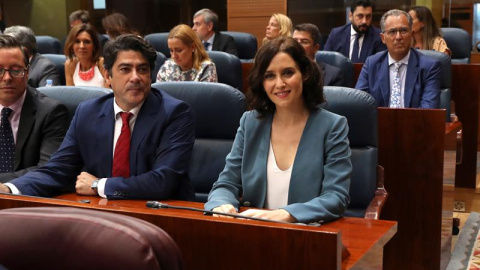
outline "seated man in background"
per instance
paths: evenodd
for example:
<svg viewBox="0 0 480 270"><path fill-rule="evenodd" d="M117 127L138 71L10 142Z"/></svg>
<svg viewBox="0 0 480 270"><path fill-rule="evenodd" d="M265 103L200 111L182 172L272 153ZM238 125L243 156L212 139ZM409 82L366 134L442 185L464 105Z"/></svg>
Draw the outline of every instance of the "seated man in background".
<svg viewBox="0 0 480 270"><path fill-rule="evenodd" d="M312 61L316 62L315 55L320 47L321 35L317 26L309 23L305 23L294 26L293 38L303 46L306 51L307 55ZM322 62L318 62L319 69L323 74L323 81L324 85L335 86L346 86L344 80L342 71L336 67Z"/></svg>
<svg viewBox="0 0 480 270"><path fill-rule="evenodd" d="M0 109L1 113L0 138L0 182L6 182L27 173L46 163L62 142L69 124L67 108L62 104L45 96L26 84L29 77L28 60L19 42L14 38L8 35L0 35Z"/></svg>
<svg viewBox="0 0 480 270"><path fill-rule="evenodd" d="M37 45L35 35L33 31L29 28L24 26L12 26L5 29L4 33L13 37L22 45L26 54L29 59L28 85L35 88L47 85L46 84L46 80L48 79L52 80L52 85L60 85L60 75L54 63L53 63L48 59L37 52Z"/></svg>
<svg viewBox="0 0 480 270"><path fill-rule="evenodd" d="M170 199L193 200L194 194L193 187L188 176L188 168L195 137L194 130L193 113L189 105L168 95L157 89L151 89L151 75L157 55L153 47L142 38L128 33L106 43L104 51L105 78L112 89L113 93L81 103L78 107L64 141L58 150L44 166L6 184L0 185L0 192L38 196L52 196L75 188L79 195L98 195L110 199Z"/></svg>
<svg viewBox="0 0 480 270"><path fill-rule="evenodd" d="M193 29L202 42L204 46L206 51L221 51L238 56L238 54L234 40L231 36L222 34L220 32L218 29L218 15L209 9L203 9L198 11L194 14L192 30Z"/></svg>
<svg viewBox="0 0 480 270"><path fill-rule="evenodd" d="M353 63L364 63L367 57L381 51L387 50L380 38L380 30L372 25L373 7L373 3L369 0L353 0L350 9L349 16L350 24L335 28L331 31L324 47L324 51L334 51L339 52L351 59Z"/></svg>
<svg viewBox="0 0 480 270"><path fill-rule="evenodd" d="M355 88L368 92L374 97L379 107L406 108L438 108L440 96L441 62L423 55L416 50L410 47L413 34L412 29L412 19L410 15L404 11L398 10L390 10L381 17L382 40L386 45L389 50L369 57L363 66Z"/></svg>

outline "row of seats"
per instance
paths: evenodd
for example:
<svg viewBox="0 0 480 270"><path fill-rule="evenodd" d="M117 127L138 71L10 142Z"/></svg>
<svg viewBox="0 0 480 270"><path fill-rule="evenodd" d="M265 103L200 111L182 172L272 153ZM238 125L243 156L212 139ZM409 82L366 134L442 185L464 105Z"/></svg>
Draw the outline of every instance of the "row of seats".
<svg viewBox="0 0 480 270"><path fill-rule="evenodd" d="M196 201L205 203L208 194L225 165L225 157L229 153L242 115L246 110L245 94L226 84L216 83L182 82L153 83L153 87L161 89L169 94L190 104L195 114L196 122L196 138L190 165L190 176L196 192ZM377 187L377 175L383 175L377 172L377 150L378 146L377 131L377 109L374 99L365 92L345 87L331 87L324 88L325 97L327 101L323 106L328 110L346 117L349 124L349 138L352 151L352 159L353 169L350 192L351 202L345 215L361 217L368 215L372 217L378 217L378 212L366 213ZM72 114L79 102L110 93L108 89L92 87L55 86L53 87L40 87L39 91L66 104ZM379 193L381 198L385 198L385 193ZM381 190L383 181L379 181ZM374 208L379 209L378 204Z"/></svg>

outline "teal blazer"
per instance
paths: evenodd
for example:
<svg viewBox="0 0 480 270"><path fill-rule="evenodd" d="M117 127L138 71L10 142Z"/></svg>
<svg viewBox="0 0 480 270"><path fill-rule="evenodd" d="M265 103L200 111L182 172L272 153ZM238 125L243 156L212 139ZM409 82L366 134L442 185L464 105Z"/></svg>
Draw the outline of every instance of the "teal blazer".
<svg viewBox="0 0 480 270"><path fill-rule="evenodd" d="M283 208L300 222L322 221L326 222L340 217L344 212L349 202L349 190L352 167L350 159L351 153L348 138L348 125L345 117L334 114L323 109L311 113L304 129L293 165L288 197L288 205ZM248 111L242 117L231 151L226 159L226 166L211 190L208 201L204 206L207 211L224 204L232 204L237 210L241 202L246 206L261 208L265 205L267 185L267 159L269 150L273 115L269 115L261 119L257 119L258 111Z"/></svg>

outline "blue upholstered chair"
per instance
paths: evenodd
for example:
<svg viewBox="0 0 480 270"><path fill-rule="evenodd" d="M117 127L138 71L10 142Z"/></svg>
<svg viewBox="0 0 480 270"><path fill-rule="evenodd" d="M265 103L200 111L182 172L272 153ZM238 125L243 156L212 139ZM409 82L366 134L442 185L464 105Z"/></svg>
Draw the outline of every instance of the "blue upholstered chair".
<svg viewBox="0 0 480 270"><path fill-rule="evenodd" d="M253 35L249 33L242 32L226 31L221 31L222 34L226 34L232 36L234 39L238 54L238 58L239 58L241 62L252 62L256 54L257 50L257 38Z"/></svg>
<svg viewBox="0 0 480 270"><path fill-rule="evenodd" d="M58 72L60 76L60 85L66 85L65 70L65 66L66 56L62 54L44 54L42 55L51 61L55 64Z"/></svg>
<svg viewBox="0 0 480 270"><path fill-rule="evenodd" d="M440 101L440 108L446 110L446 122L450 122L452 118L451 111L451 60L449 56L443 53L437 51L429 50L420 50L418 51L427 56L435 59L441 62L442 68L441 84Z"/></svg>
<svg viewBox="0 0 480 270"><path fill-rule="evenodd" d="M441 28L443 36L448 46L451 51L452 64L466 64L470 63L471 52L472 50L472 44L471 37L468 32L462 29L458 28Z"/></svg>
<svg viewBox="0 0 480 270"><path fill-rule="evenodd" d="M50 87L41 87L37 88L40 92L46 95L51 98L59 101L64 104L67 108L69 112L70 120L72 119L75 113L77 106L83 101L95 98L100 97L109 93L113 93L111 89L98 87L81 86L54 86Z"/></svg>
<svg viewBox="0 0 480 270"><path fill-rule="evenodd" d="M378 165L378 156L377 107L374 98L368 93L351 88L331 86L324 86L324 94L326 101L322 106L327 110L346 117L349 125L349 132L348 137L352 154L351 159L353 167L351 178L350 193L350 203L345 213L345 216L363 217L368 218L378 219L381 210L386 200L387 194L383 186L383 168Z"/></svg>
<svg viewBox="0 0 480 270"><path fill-rule="evenodd" d="M338 68L343 72L347 86L354 88L355 84L354 71L354 67L352 61L339 52L327 51L317 51L315 58L316 62L322 62L334 66Z"/></svg>
<svg viewBox="0 0 480 270"><path fill-rule="evenodd" d="M62 46L59 40L56 38L49 36L35 36L36 40L38 49L38 53L43 54L63 54L62 50Z"/></svg>
<svg viewBox="0 0 480 270"><path fill-rule="evenodd" d="M146 35L144 38L147 41L154 47L156 51L160 52L165 55L165 57L169 58L171 57L169 48L168 47L168 37L169 33L167 32L163 32L161 33L154 33Z"/></svg>
<svg viewBox="0 0 480 270"><path fill-rule="evenodd" d="M152 83L157 81L156 80L157 74L160 68L164 63L167 59L165 55L162 53L157 51L157 56L154 70L153 70L151 75L152 81Z"/></svg>
<svg viewBox="0 0 480 270"><path fill-rule="evenodd" d="M228 85L219 83L195 82L164 82L152 84L152 87L163 90L174 97L184 101L191 105L195 116L195 124L196 138L189 167L190 178L194 186L197 202L206 202L213 183L217 180L220 173L224 168L225 164L225 159L231 149L241 117L246 109L245 97L242 92Z"/></svg>
<svg viewBox="0 0 480 270"><path fill-rule="evenodd" d="M218 82L221 83L227 84L239 90L243 89L242 88L242 66L239 58L233 55L224 52L216 51L207 51L208 54L212 62L215 63L216 68L218 77Z"/></svg>
<svg viewBox="0 0 480 270"><path fill-rule="evenodd" d="M0 229L5 235L0 238L0 263L8 269L112 269L148 269L153 270L168 269L177 270L182 269L182 260L180 250L172 238L158 226L134 217L94 210L65 207L26 207L0 210Z"/></svg>

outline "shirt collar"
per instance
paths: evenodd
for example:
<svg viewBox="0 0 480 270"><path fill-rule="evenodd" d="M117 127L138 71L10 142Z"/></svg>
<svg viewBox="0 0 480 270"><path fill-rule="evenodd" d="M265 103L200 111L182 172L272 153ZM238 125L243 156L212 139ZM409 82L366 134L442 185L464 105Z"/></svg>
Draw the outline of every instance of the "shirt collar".
<svg viewBox="0 0 480 270"><path fill-rule="evenodd" d="M116 120L118 116L119 118L119 113L122 112L124 112L117 104L114 97L113 101L114 111L115 118ZM137 117L139 112L145 101L144 101L138 105L131 110L129 112L133 114L133 118L135 118Z"/></svg>
<svg viewBox="0 0 480 270"><path fill-rule="evenodd" d="M391 56L389 52L388 55L388 63L390 67L393 63L399 62L405 65L408 65L408 62L410 54L410 49L406 56L399 61L394 60Z"/></svg>
<svg viewBox="0 0 480 270"><path fill-rule="evenodd" d="M210 46L211 45L213 44L214 36L215 38L215 33L205 42L208 42Z"/></svg>

